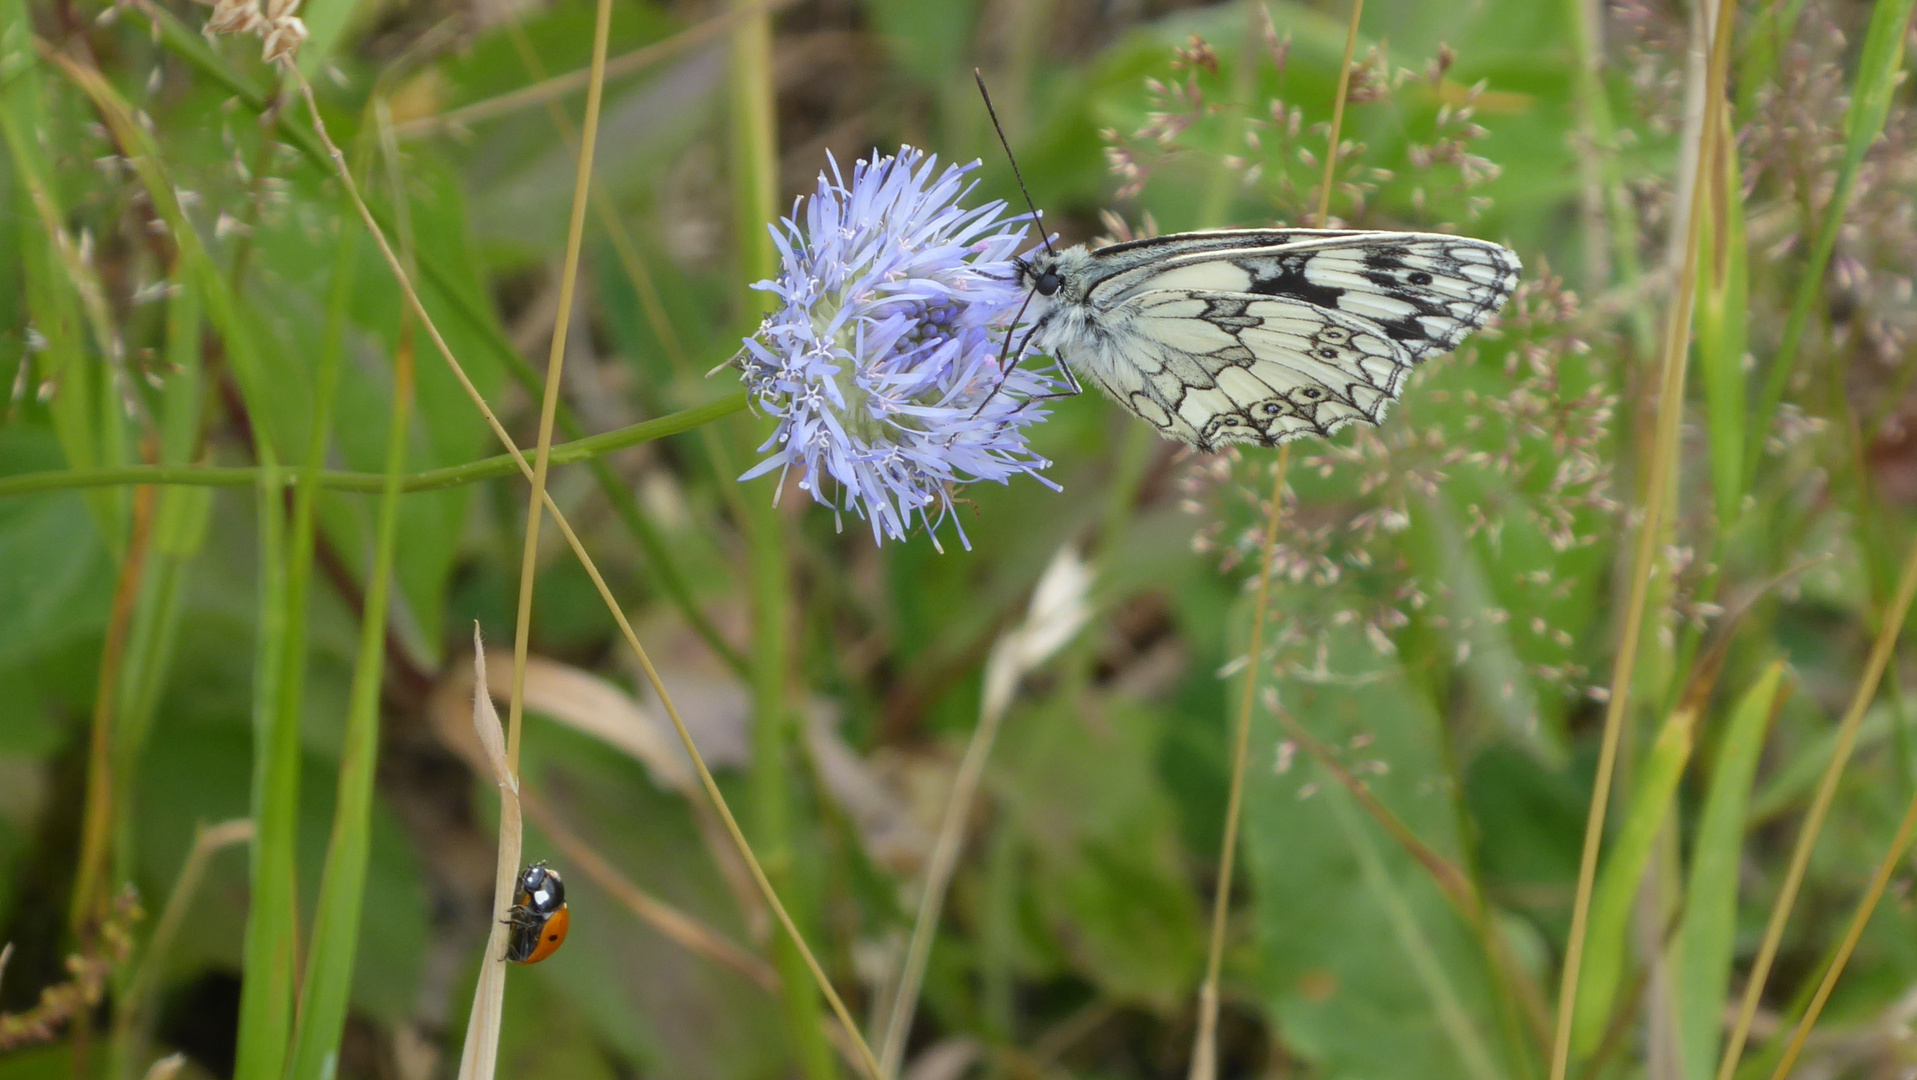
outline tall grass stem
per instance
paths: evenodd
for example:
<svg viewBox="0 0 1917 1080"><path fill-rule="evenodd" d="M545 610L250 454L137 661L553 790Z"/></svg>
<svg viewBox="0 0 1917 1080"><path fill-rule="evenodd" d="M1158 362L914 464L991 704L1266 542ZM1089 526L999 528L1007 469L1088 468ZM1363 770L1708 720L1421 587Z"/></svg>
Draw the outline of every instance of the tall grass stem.
<svg viewBox="0 0 1917 1080"><path fill-rule="evenodd" d="M1568 1070L1574 1019L1594 884L1621 735L1626 723L1649 595L1661 570L1659 550L1678 453L1705 191L1720 125L1706 122L1699 129L1700 144L1686 223L1684 258L1665 326L1660 384L1650 473L1643 494L1643 509L1607 707L1593 793L1586 822L1572 916L1561 979L1556 1029L1550 1067L1550 1080L1564 1080ZM1726 0L1719 5L1705 76L1706 118L1718 115L1710 103L1722 101L1735 4Z"/></svg>

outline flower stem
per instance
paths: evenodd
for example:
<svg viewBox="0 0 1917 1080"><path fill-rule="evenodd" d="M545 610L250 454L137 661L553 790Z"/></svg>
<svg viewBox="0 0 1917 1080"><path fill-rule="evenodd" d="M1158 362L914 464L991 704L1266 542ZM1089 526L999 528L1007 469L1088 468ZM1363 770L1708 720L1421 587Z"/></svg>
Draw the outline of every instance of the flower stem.
<svg viewBox="0 0 1917 1080"><path fill-rule="evenodd" d="M746 535L753 606L753 639L750 662L753 697L753 788L756 833L770 882L785 896L794 896L791 814L795 810L785 771L792 716L787 697L791 658L791 582L784 549L782 524L770 499L745 499L741 524ZM733 0L733 12L744 14L732 36L730 87L731 176L735 199L735 235L743 284L774 277L779 259L766 223L776 219L777 155L770 13L754 0ZM781 995L786 1031L802 1073L812 1080L831 1080L838 1072L818 1020L816 1000L805 990L806 962L799 952L797 933L773 942L774 961L781 977ZM770 308L771 294L746 289L744 308L753 319Z"/></svg>

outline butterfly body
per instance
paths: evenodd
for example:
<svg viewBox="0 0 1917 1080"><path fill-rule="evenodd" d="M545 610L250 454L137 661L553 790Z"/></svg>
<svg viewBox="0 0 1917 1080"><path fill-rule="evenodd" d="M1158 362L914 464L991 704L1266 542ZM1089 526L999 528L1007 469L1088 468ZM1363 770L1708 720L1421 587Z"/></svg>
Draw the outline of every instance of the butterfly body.
<svg viewBox="0 0 1917 1080"><path fill-rule="evenodd" d="M1307 434L1329 435L1351 422L1379 423L1417 362L1450 350L1489 319L1512 293L1521 267L1515 254L1497 244L1456 236L1399 232L1273 229L1182 233L1089 250L1081 246L1040 255L1019 263L1020 283L1033 290L1029 341L1169 437L1209 452L1233 443L1276 445Z"/></svg>

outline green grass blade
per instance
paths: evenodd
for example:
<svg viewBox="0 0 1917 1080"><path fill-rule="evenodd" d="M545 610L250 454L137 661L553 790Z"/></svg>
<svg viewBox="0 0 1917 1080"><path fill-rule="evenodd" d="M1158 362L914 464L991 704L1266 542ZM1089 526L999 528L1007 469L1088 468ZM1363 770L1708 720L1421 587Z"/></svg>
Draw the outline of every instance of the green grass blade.
<svg viewBox="0 0 1917 1080"><path fill-rule="evenodd" d="M1713 763L1711 780L1694 842L1683 912L1673 947L1677 977L1678 1039L1686 1080L1709 1080L1715 1068L1729 990L1735 938L1738 871L1754 777L1768 728L1783 700L1785 662L1780 659L1768 667L1734 707Z"/></svg>
<svg viewBox="0 0 1917 1080"><path fill-rule="evenodd" d="M290 1036L296 971L297 917L297 832L300 744L296 714L291 728L281 722L279 689L288 633L286 551L279 470L268 464L255 491L260 564L254 687L254 760L251 805L256 831L253 846L250 898L242 948L242 980L234 1080L279 1080Z"/></svg>
<svg viewBox="0 0 1917 1080"><path fill-rule="evenodd" d="M358 233L344 229L334 275L327 323L314 381L304 466L295 484L279 612L283 628L270 735L255 746L269 751L255 758L273 773L266 790L275 810L286 814L283 824L276 815L269 830L256 802L256 819L262 823L262 841L283 836L290 842L296 839L299 759L298 746L305 694L308 653L308 608L318 536L315 519L319 476L324 465L338 383L340 356L352 285L351 269ZM320 951L322 925L316 922L306 982L309 991L319 979L331 990L330 973L343 963L349 975L354 956L351 946ZM288 1050L284 1035L278 1055L260 1045L254 1073L236 1071L236 1077L277 1077ZM354 757L349 719L349 745L342 749L342 774ZM335 814L348 810L344 775ZM297 867L288 862L289 878L297 882ZM297 936L297 919L287 930ZM296 969L288 969L288 980L296 978ZM364 618L373 619L370 603ZM281 785L292 792L282 796ZM340 839L336 820L335 843ZM335 899L323 893L323 902ZM396 482L389 474L388 487Z"/></svg>
<svg viewBox="0 0 1917 1080"><path fill-rule="evenodd" d="M13 178L28 204L19 208L20 218L39 221L39 228L24 226L17 231L21 248L15 255L21 266L27 312L42 343L34 361L41 384L54 390L47 404L55 435L70 466L83 469L101 465L91 373L83 343L80 303L62 256L66 215L54 185L52 165L40 136L49 129L42 76L24 0L7 0L0 4L0 134L5 143ZM117 553L124 543L126 520L118 494L93 493L88 496L89 508L110 550Z"/></svg>
<svg viewBox="0 0 1917 1080"><path fill-rule="evenodd" d="M1765 439L1793 373L1812 310L1823 295L1825 274L1865 155L1881 136L1900 78L1913 0L1876 0L1864 41L1844 123L1845 153L1806 264L1803 268L1777 352L1772 360L1753 419L1744 470L1744 486L1753 483Z"/></svg>
<svg viewBox="0 0 1917 1080"><path fill-rule="evenodd" d="M201 548L211 510L210 491L175 486L158 492L149 565L133 618L121 682L115 768L119 840L116 845L118 877L130 880L138 829L132 813L136 773L173 657L185 571ZM160 460L164 466L185 466L200 444L204 388L201 343L202 307L190 274L176 274L168 306L166 348L169 374L160 393Z"/></svg>
<svg viewBox="0 0 1917 1080"><path fill-rule="evenodd" d="M358 944L359 920L364 909L372 803L378 746L380 691L382 683L386 624L398 532L400 484L405 459L411 402L411 355L403 348L397 359L385 478L377 525L376 551L367 588L340 770L334 824L316 912L299 1025L289 1075L295 1080L326 1080L333 1075L345 1020ZM334 313L343 320L344 296L340 295ZM350 262L350 255L341 262L342 271Z"/></svg>
<svg viewBox="0 0 1917 1080"><path fill-rule="evenodd" d="M1690 756L1701 695L1687 695L1687 700L1669 715L1640 768L1634 795L1611 852L1599 876L1594 894L1573 1027L1573 1050L1579 1057L1587 1056L1597 1049L1609 1024L1625 974L1628 953L1627 932L1640 883L1653 855L1656 837L1668 819L1675 802L1679 781Z"/></svg>
<svg viewBox="0 0 1917 1080"><path fill-rule="evenodd" d="M754 626L751 665L754 757L752 775L758 847L775 890L786 899L798 924L804 927L807 907L794 888L791 818L796 806L786 779L793 724L787 694L794 659L790 629L791 585L782 520L766 498L748 493L744 527L749 553ZM733 37L730 76L730 138L735 237L741 256L742 284L774 276L778 260L766 225L777 219L778 179L770 16L762 12L747 17ZM817 1002L804 960L793 941L782 935L774 944L775 962L782 979L782 1002L786 1033L802 1073L811 1080L829 1080L839 1074L823 1035ZM749 313L766 311L771 294L747 290L744 297ZM745 8L751 0L736 0L734 7Z"/></svg>

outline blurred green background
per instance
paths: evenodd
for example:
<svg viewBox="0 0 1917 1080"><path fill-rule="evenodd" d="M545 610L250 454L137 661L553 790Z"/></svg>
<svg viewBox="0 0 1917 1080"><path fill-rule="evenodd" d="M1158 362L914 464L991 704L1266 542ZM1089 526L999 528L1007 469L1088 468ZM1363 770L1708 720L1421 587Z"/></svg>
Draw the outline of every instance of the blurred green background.
<svg viewBox="0 0 1917 1080"><path fill-rule="evenodd" d="M1274 452L1184 453L1096 394L1060 402L1033 439L1061 493L1028 481L966 489L955 535L886 543L768 478L737 484L772 424L749 411L553 471L552 493L607 576L824 967L870 1035L885 1012L993 644L1019 624L1043 568L1067 546L1093 566L1087 627L1025 678L985 771L904 1060L912 1078L1186 1076L1243 678L1256 673L1243 839L1226 938L1218 1076L1543 1078L1651 437L1662 319L1681 276L1701 99L1693 6L1661 0L1373 0L1364 6L1331 210L1347 226L1458 231L1511 245L1527 268L1501 326L1423 371L1384 426L1290 446L1264 656L1244 660ZM390 610L363 651L398 355L417 372L402 473L464 465L500 448L403 303L311 132L298 92L243 38L201 39L210 8L184 3L0 0L0 386L0 803L0 1014L28 1013L46 988L91 972L99 1004L0 1053L0 1078L144 1075L155 1057L183 1050L182 1077L235 1076L244 985L294 994L315 965L350 981L338 1077L452 1077L490 918L497 789L470 766L471 626L510 649L527 487L510 474L399 497ZM1909 2L1769 0L1742 5L1730 54L1731 155L1709 176L1690 389L1657 585L1626 725L1572 1046L1572 1075L1706 1078L1873 638L1889 620L1917 488L1911 343L1917 137L1900 71ZM980 167L972 200L1019 198L971 80L981 69L1045 223L1067 241L1307 219L1314 212L1350 8L1342 3L1180 3L1169 0L802 0L764 5L619 0L557 438L618 430L735 394L722 363L757 322L751 169L774 175L782 213L827 164L910 145ZM771 925L697 794L662 714L580 565L549 528L539 562L524 744L528 852L566 874L573 935L551 961L510 971L500 1069L533 1080L857 1075ZM594 26L589 2L311 0L298 64L449 345L522 447L535 443L539 366L556 317L584 82ZM1898 652L1867 712L1763 999L1742 1075L1766 1075L1917 789L1917 719ZM1798 1070L1802 1075L1904 1077L1916 1061L1917 921L1901 860ZM312 943L359 670L379 728L357 946ZM295 492L260 474L136 487L108 469L297 466L314 448L359 487L318 489L308 567ZM248 944L249 899L273 858L287 859L285 926ZM741 99L771 94L777 161L753 160L734 134ZM669 905L719 945L691 950L648 903ZM100 916L127 889L144 914ZM768 49L731 39L764 18Z"/></svg>

